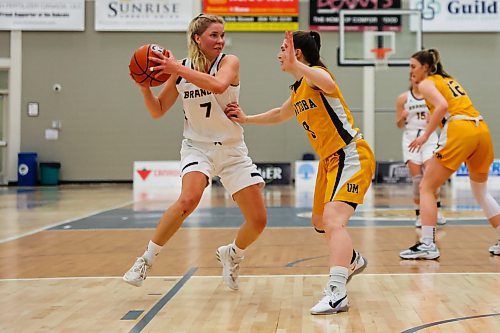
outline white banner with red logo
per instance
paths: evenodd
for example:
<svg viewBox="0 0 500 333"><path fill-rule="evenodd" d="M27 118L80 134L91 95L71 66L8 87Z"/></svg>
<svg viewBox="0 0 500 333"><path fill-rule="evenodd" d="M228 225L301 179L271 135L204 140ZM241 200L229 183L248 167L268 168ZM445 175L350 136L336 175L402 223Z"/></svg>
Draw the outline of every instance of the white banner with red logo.
<svg viewBox="0 0 500 333"><path fill-rule="evenodd" d="M95 31L186 31L189 23L193 17L194 5L193 0L95 0Z"/></svg>
<svg viewBox="0 0 500 333"><path fill-rule="evenodd" d="M156 200L167 201L175 201L180 194L182 185L181 170L181 166L180 161L135 161L133 167L133 183L134 201ZM203 198L210 197L211 186L209 184L204 192Z"/></svg>
<svg viewBox="0 0 500 333"><path fill-rule="evenodd" d="M181 189L181 182L180 161L134 161L134 168L133 187L168 187L172 189Z"/></svg>

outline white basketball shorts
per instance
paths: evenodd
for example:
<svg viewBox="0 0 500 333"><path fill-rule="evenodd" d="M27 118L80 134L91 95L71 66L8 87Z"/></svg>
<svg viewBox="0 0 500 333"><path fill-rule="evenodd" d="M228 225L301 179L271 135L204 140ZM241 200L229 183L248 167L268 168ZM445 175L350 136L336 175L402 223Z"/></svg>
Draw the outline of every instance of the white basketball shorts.
<svg viewBox="0 0 500 333"><path fill-rule="evenodd" d="M403 158L405 163L410 161L418 165L421 165L432 157L434 151L437 147L438 139L438 135L434 131L427 141L421 148L418 152L416 151L410 152L408 147L411 142L424 133L424 130L414 129L409 130L405 130L403 134L402 144Z"/></svg>
<svg viewBox="0 0 500 333"><path fill-rule="evenodd" d="M243 141L232 144L222 144L218 142L212 143L206 143L194 142L188 139L182 140L181 157L181 177L190 172L197 171L206 175L210 182L214 176L219 176L224 188L232 195L241 190L249 186L260 183L263 187L265 183L256 166L248 155L248 149L246 145Z"/></svg>

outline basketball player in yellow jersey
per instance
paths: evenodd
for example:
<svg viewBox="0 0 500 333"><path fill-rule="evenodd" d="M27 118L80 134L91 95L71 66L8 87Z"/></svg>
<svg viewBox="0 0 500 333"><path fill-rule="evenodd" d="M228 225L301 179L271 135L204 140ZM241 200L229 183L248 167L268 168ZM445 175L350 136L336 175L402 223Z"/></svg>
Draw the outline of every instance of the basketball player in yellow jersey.
<svg viewBox="0 0 500 333"><path fill-rule="evenodd" d="M419 89L430 109L431 117L423 135L417 138L409 144L410 150L419 150L426 141L431 133L441 124L443 128L433 157L429 162L420 186L420 199L422 222L422 237L418 243L408 249L401 252L400 257L404 259L435 259L439 257L440 253L435 243L435 231L437 215L436 199L433 193L458 169L462 162L466 162L469 172L471 189L475 198L483 210L490 223L496 230L498 239L500 239L500 207L496 201L487 191L487 184L489 168L494 158L492 140L488 127L480 114L474 107L465 89L443 69L438 51L434 49L420 51L414 54L410 60L410 75L418 84ZM488 250L493 255L500 255L500 240Z"/></svg>
<svg viewBox="0 0 500 333"><path fill-rule="evenodd" d="M375 167L375 161L372 151L353 123L353 119L333 76L320 60L320 35L316 32L286 32L284 42L278 55L282 70L291 74L297 80L291 87L291 96L279 107L257 115L247 116L236 103L230 104L226 107L226 115L238 123L270 124L283 122L295 116L299 124L303 127L310 142L320 159L314 197L312 222L316 230L325 233L330 253L330 276L322 299L310 310L312 314L327 314L348 311L348 302L346 284L349 277L362 271L368 262L353 248L352 240L346 228L349 219L353 214L358 204L363 203L364 196L370 186Z"/></svg>

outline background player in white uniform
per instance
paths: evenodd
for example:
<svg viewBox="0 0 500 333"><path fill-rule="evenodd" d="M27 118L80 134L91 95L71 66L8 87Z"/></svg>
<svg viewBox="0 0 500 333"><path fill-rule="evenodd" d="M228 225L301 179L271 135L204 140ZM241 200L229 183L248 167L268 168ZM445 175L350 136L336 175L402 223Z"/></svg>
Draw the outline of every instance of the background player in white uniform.
<svg viewBox="0 0 500 333"><path fill-rule="evenodd" d="M245 219L233 243L218 248L216 255L222 266L224 282L232 289L238 289L238 277L239 267L245 249L258 238L268 221L261 188L264 182L248 155L248 151L243 139L243 130L241 126L227 118L224 112L227 103L238 101L240 85L239 60L236 56L223 54L224 40L224 21L218 16L200 15L191 21L188 30L189 57L178 62L169 51L166 57L156 52L158 58L149 70L157 75L171 74L158 96L154 96L149 88L141 87L145 103L153 118L161 117L173 106L178 96L182 98L185 116L184 127L184 138L181 150L181 161L182 189L178 200L167 209L160 220L144 254L139 257L123 278L126 282L135 286L141 285L162 247L180 227L185 218L196 208L206 187L214 176L219 176L223 185L230 193L240 208Z"/></svg>
<svg viewBox="0 0 500 333"><path fill-rule="evenodd" d="M427 161L431 159L438 143L438 136L435 131L429 136L429 140L423 145L419 151L410 151L408 146L413 140L422 135L425 130L430 114L424 99L418 89L418 85L411 78L411 86L409 90L399 95L396 102L396 123L399 128L404 128L402 143L403 159L409 170L413 185L413 195L416 206L416 221L415 223L416 227L421 227L420 214L420 193L419 188L423 175ZM446 223L445 218L438 212L438 224L442 225ZM442 205L438 198L437 202L438 208Z"/></svg>

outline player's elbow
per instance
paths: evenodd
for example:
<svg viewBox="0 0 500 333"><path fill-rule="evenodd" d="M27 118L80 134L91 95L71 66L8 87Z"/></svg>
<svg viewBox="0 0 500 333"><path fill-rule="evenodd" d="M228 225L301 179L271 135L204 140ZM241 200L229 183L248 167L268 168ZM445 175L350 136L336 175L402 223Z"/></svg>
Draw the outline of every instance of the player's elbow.
<svg viewBox="0 0 500 333"><path fill-rule="evenodd" d="M225 92L225 91L228 87L226 85L222 85L219 84L215 85L214 86L212 89L212 92L216 94L221 94Z"/></svg>

